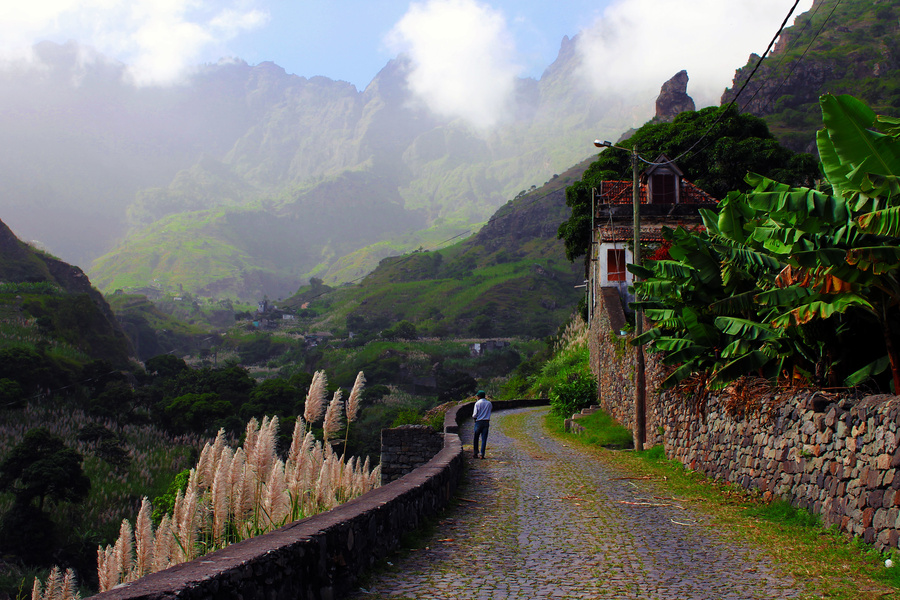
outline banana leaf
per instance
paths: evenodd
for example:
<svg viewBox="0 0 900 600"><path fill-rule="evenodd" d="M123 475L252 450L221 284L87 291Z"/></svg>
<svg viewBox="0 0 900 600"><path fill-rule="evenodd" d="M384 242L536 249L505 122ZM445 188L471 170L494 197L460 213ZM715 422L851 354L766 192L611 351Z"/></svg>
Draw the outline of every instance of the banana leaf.
<svg viewBox="0 0 900 600"><path fill-rule="evenodd" d="M770 326L746 319L724 316L715 318L715 324L717 328L727 335L739 337L746 340L766 340L779 337L779 334L773 330Z"/></svg>
<svg viewBox="0 0 900 600"><path fill-rule="evenodd" d="M652 277L668 279L677 279L688 280L695 274L697 270L691 266L672 260L661 260L653 262L653 268Z"/></svg>
<svg viewBox="0 0 900 600"><path fill-rule="evenodd" d="M709 347L713 347L717 345L719 340L718 330L711 324L702 321L698 313L694 310L690 308L685 308L682 313L682 317L689 335L698 345Z"/></svg>
<svg viewBox="0 0 900 600"><path fill-rule="evenodd" d="M634 283L634 287L640 297L645 298L669 298L681 295L677 293L682 286L675 282L657 279L650 279Z"/></svg>
<svg viewBox="0 0 900 600"><path fill-rule="evenodd" d="M794 284L788 287L776 288L755 294L754 301L761 306L795 306L808 300L810 296L818 295L812 288Z"/></svg>
<svg viewBox="0 0 900 600"><path fill-rule="evenodd" d="M859 189L849 180L848 175L852 169L850 165L842 162L829 135L828 131L823 129L818 131L816 135L817 147L822 168L826 178L832 186L833 191L836 196L846 199Z"/></svg>
<svg viewBox="0 0 900 600"><path fill-rule="evenodd" d="M696 348L697 346L693 340L687 338L667 337L659 336L654 341L654 348L657 350L669 352L679 352L691 348Z"/></svg>
<svg viewBox="0 0 900 600"><path fill-rule="evenodd" d="M884 236L889 236L896 237L900 236L900 206L890 208L863 214L857 218L857 222L862 230L867 233Z"/></svg>
<svg viewBox="0 0 900 600"><path fill-rule="evenodd" d="M853 387L874 376L885 372L890 365L889 357L885 355L851 374L845 379L844 384L849 387Z"/></svg>
<svg viewBox="0 0 900 600"><path fill-rule="evenodd" d="M636 278L641 279L647 279L654 276L654 271L646 266L638 265L631 263L626 264L626 269L633 274Z"/></svg>
<svg viewBox="0 0 900 600"><path fill-rule="evenodd" d="M665 378L661 384L662 389L670 388L679 382L685 379L697 371L694 364L684 364L671 373L669 376Z"/></svg>
<svg viewBox="0 0 900 600"><path fill-rule="evenodd" d="M694 363L698 361L696 359L703 357L705 353L704 349L694 345L679 351L666 354L662 361L666 365L686 363ZM654 349L659 350L657 343L654 343Z"/></svg>
<svg viewBox="0 0 900 600"><path fill-rule="evenodd" d="M755 296L758 294L757 289L742 293L729 296L712 303L709 307L711 312L715 314L730 314L738 312L742 313L755 309Z"/></svg>
<svg viewBox="0 0 900 600"><path fill-rule="evenodd" d="M755 349L755 346L751 344L749 340L738 339L733 341L724 348L720 354L720 358L725 359L734 358L745 354Z"/></svg>
<svg viewBox="0 0 900 600"><path fill-rule="evenodd" d="M661 337L664 331L660 328L652 328L631 340L631 346L641 346L653 341Z"/></svg>
<svg viewBox="0 0 900 600"><path fill-rule="evenodd" d="M716 370L711 379L712 386L719 387L724 385L742 376L760 369L770 362L770 358L760 351L751 351L727 363Z"/></svg>
<svg viewBox="0 0 900 600"><path fill-rule="evenodd" d="M766 271L777 272L781 270L783 265L775 258L770 255L760 252L748 247L743 248L736 248L730 249L728 253L731 258L747 268Z"/></svg>
<svg viewBox="0 0 900 600"><path fill-rule="evenodd" d="M745 241L744 223L754 217L755 213L744 201L744 195L732 192L720 203L717 217L714 221L710 218L708 222L714 222L715 226L711 233L721 235L740 242ZM702 219L707 222L706 216L701 212Z"/></svg>
<svg viewBox="0 0 900 600"><path fill-rule="evenodd" d="M900 247L896 246L877 246L873 247L854 248L847 252L846 260L847 264L852 265L861 270L868 271L875 275L883 275L888 272L896 270L900 263Z"/></svg>
<svg viewBox="0 0 900 600"><path fill-rule="evenodd" d="M872 130L875 124L876 114L862 102L849 95L833 96L825 93L820 99L824 125L837 156L843 164L852 166L854 170L847 173L847 178L856 184L861 184L863 174L870 173L886 176L900 176L900 144L896 138ZM820 159L826 160L820 153Z"/></svg>
<svg viewBox="0 0 900 600"><path fill-rule="evenodd" d="M678 317L678 313L673 309L657 308L649 308L644 310L643 309L643 314L649 319L655 322L665 321L680 320ZM632 306L636 306L644 303L632 303Z"/></svg>
<svg viewBox="0 0 900 600"><path fill-rule="evenodd" d="M852 308L861 308L874 313L874 308L865 298L852 293L835 295L817 295L812 299L776 317L772 322L772 327L781 328L800 325L817 318L826 319L836 314L841 314Z"/></svg>
<svg viewBox="0 0 900 600"><path fill-rule="evenodd" d="M875 123L880 131L895 137L900 137L900 118L884 116L879 115L876 119Z"/></svg>

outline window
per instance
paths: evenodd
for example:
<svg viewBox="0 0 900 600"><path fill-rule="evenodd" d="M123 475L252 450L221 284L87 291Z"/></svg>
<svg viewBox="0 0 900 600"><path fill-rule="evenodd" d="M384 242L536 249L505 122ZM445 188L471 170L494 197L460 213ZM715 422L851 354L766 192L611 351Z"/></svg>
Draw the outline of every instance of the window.
<svg viewBox="0 0 900 600"><path fill-rule="evenodd" d="M611 282L616 281L626 281L626 270L625 266L626 262L624 249L609 249L607 252L607 281Z"/></svg>
<svg viewBox="0 0 900 600"><path fill-rule="evenodd" d="M654 204L674 204L677 202L676 179L675 175L668 173L661 173L652 175L651 187L652 191L652 198L651 202Z"/></svg>

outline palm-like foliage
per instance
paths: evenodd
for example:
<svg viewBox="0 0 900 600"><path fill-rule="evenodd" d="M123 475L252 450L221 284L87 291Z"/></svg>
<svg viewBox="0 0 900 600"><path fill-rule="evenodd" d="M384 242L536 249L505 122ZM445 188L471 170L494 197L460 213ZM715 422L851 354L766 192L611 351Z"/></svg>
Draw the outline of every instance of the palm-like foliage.
<svg viewBox="0 0 900 600"><path fill-rule="evenodd" d="M651 342L656 349L669 351L665 361L682 364L666 381L671 384L693 372L706 373L713 388L752 371L771 377L804 367L820 378L838 366L840 345L848 324L869 317L883 330L885 354L845 378L851 386L891 365L895 390L900 390L900 362L894 347L892 326L900 298L897 270L900 266L900 130L895 119L880 118L853 97L825 95L821 102L825 127L817 137L823 170L831 186L831 193L807 188L794 188L757 175L747 176L753 190L747 193L730 193L715 211L702 211L705 231L693 233L678 231L670 233L672 261L655 261L633 271L645 280L635 285L648 317L661 327L644 335L637 343ZM835 326L824 336L820 324L827 320Z"/></svg>

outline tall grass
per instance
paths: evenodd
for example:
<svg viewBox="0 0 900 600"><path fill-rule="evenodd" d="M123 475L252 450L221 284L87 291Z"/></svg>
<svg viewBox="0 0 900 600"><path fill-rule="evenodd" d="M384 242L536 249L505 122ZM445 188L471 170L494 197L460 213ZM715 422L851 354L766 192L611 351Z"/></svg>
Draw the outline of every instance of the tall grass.
<svg viewBox="0 0 900 600"><path fill-rule="evenodd" d="M64 440L67 446L74 448L84 456L83 469L93 483L86 501L76 506L64 503L52 507L49 514L54 522L71 524L70 534L75 534L82 529L90 529L107 539L114 536L123 517L135 514L139 507L134 500L143 495L161 493L172 472L185 469L202 446L202 438L193 435L173 436L151 425L120 425L112 421L99 422L118 436L127 448L131 459L127 467L112 467L109 463L93 454L94 445L77 439L82 427L99 421L72 407L47 406L32 403L20 410L0 411L0 448L11 449L23 439L28 430L41 426ZM0 512L8 511L13 501L11 495L0 496Z"/></svg>
<svg viewBox="0 0 900 600"><path fill-rule="evenodd" d="M369 462L337 455L328 442L318 442L302 417L296 419L290 448L285 461L275 452L279 419L264 417L261 423L252 418L245 429L244 444L233 450L221 429L213 442L206 442L195 466L190 472L186 489L178 492L171 516L166 514L155 528L151 522L152 506L145 495L134 523L122 519L116 543L98 547L98 578L101 592L120 584L198 557L236 542L274 530L292 521L331 509L380 485L380 467L371 468ZM326 411L324 427L327 436L333 436L340 427L344 404L337 392ZM307 400L319 400L318 407L307 414L316 419L322 413L322 395L326 384L324 372L317 372ZM347 403L347 427L358 415L358 402L365 379L360 372ZM50 600L41 595L41 585L36 581L32 600ZM51 600L69 600L72 596L62 596Z"/></svg>

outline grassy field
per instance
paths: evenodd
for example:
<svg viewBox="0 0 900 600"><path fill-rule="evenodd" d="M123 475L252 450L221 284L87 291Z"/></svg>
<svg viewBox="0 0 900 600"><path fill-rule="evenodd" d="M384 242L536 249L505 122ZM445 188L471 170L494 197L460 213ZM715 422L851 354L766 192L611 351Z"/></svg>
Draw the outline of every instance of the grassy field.
<svg viewBox="0 0 900 600"><path fill-rule="evenodd" d="M818 516L779 500L767 503L757 494L734 485L710 479L702 474L687 470L678 462L666 459L659 446L641 452L612 450L600 447L590 440L607 436L608 424L600 419L578 421L589 429L582 435L565 434L563 419L549 414L546 424L553 435L583 446L603 461L612 461L628 467L636 476L663 482L672 495L682 503L711 516L716 527L734 537L739 543L757 546L770 555L773 561L808 587L806 598L857 599L900 598L900 551L881 552L832 528L823 527ZM891 569L885 566L887 558L896 564Z"/></svg>

